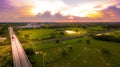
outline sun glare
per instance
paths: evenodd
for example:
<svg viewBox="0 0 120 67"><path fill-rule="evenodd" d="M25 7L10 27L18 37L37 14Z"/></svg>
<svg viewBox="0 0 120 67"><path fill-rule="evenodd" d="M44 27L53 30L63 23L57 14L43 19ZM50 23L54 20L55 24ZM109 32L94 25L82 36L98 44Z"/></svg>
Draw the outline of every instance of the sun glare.
<svg viewBox="0 0 120 67"><path fill-rule="evenodd" d="M85 4L81 4L75 7L70 6L65 4L61 1L55 2L53 5L53 2L42 1L36 0L34 4L34 6L32 10L31 9L31 13L34 15L37 15L39 13L43 14L45 11L50 11L53 16L54 14L60 12L62 15L67 16L72 16L85 17L89 17L93 18L98 17L102 17L102 13L98 12L106 8L110 5L112 4L110 3L101 5L96 3L96 4L91 3ZM96 6L100 6L101 7L96 7Z"/></svg>
<svg viewBox="0 0 120 67"><path fill-rule="evenodd" d="M103 14L100 12L95 12L88 14L88 17L96 18L101 17L103 17Z"/></svg>
<svg viewBox="0 0 120 67"><path fill-rule="evenodd" d="M41 13L43 14L45 11L50 11L53 16L54 14L59 12L63 10L62 9L66 7L66 5L62 2L55 2L53 5L53 2L41 1L36 1L34 5L34 7L31 11L32 13L36 15L36 14Z"/></svg>

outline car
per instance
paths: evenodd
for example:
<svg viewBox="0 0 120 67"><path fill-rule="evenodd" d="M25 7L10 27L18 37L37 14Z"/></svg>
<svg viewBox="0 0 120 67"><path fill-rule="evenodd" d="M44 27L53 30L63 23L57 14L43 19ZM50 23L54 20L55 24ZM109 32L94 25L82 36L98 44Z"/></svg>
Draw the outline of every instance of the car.
<svg viewBox="0 0 120 67"><path fill-rule="evenodd" d="M14 39L14 37L11 38Z"/></svg>

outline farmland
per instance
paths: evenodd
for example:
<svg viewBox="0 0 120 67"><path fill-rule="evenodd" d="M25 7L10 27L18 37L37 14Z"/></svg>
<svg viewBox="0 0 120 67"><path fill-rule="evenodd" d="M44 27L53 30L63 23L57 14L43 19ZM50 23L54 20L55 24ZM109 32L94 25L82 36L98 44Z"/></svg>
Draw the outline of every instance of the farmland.
<svg viewBox="0 0 120 67"><path fill-rule="evenodd" d="M106 27L105 26L100 24L94 25L90 24L90 25L71 24L63 25L61 23L61 26L56 26L56 24L44 24L45 26L40 27L42 28L18 28L14 23L13 27L16 34L24 48L29 59L33 67L75 67L119 67L120 65L120 59L119 61L120 55L120 44L119 40L120 34L119 28L115 28L118 26L112 27L108 27L109 25ZM4 34L3 36L2 34L0 40L1 38L0 44L1 42L0 49L1 49L0 54L1 59L0 60L1 67L3 66L8 67L6 66L11 67L13 66L12 59L11 47L8 34ZM8 31L4 32L3 30L3 33L5 33ZM111 24L110 26L112 26ZM115 42L114 40L115 38ZM102 37L103 36L105 37ZM5 60L7 61L4 61Z"/></svg>
<svg viewBox="0 0 120 67"><path fill-rule="evenodd" d="M25 36L25 35L29 35L28 40L27 42L23 43L23 46L27 49L31 49L33 50L35 54L29 55L30 61L32 62L33 66L34 67L38 67L36 66L43 67L41 66L50 67L63 67L61 66L70 67L74 67L72 66L79 67L99 67L119 67L120 65L119 63L120 61L118 58L120 58L120 53L119 55L120 50L120 46L119 43L118 43L107 41L96 40L91 37L93 36L87 36L72 38L71 37L86 35L94 32L100 31L104 31L108 30L106 28L102 28L99 26L97 27L90 27L83 29L85 28L79 28L75 27L69 28L65 28L47 29L42 29L44 28L38 29L31 29L27 30L25 29L19 30L20 35L24 40ZM70 33L65 31L68 30L71 32L75 31L77 33ZM112 37L113 31L111 32L109 32ZM118 35L114 35L116 36L119 36L120 33L118 31ZM79 34L77 32L83 32ZM65 34L61 34L61 32L63 33ZM53 33L54 35L54 36L52 35ZM65 38L67 39L62 39Z"/></svg>

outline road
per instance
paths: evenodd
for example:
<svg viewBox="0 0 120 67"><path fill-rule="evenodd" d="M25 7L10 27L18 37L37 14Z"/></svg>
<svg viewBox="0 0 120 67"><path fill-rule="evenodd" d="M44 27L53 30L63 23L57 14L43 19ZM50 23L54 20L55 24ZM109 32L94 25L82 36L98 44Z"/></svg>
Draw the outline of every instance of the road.
<svg viewBox="0 0 120 67"><path fill-rule="evenodd" d="M9 29L9 32L11 41L12 51L13 59L14 67L32 67L32 66L23 48L20 42L14 32L12 27L7 28Z"/></svg>

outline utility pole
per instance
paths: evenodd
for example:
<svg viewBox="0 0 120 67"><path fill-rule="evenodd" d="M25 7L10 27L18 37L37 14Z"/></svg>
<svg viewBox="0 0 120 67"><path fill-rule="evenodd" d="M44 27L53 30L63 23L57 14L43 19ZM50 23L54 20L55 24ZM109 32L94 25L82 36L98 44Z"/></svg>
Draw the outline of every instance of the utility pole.
<svg viewBox="0 0 120 67"><path fill-rule="evenodd" d="M45 63L45 56L48 54L44 53L43 54L43 67L44 67Z"/></svg>

